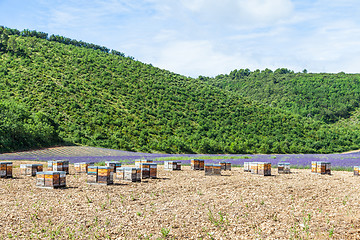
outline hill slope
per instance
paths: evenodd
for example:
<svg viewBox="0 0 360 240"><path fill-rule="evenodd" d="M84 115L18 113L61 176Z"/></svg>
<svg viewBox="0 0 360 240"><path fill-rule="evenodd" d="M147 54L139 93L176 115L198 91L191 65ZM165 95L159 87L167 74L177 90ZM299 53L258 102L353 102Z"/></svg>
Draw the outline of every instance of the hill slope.
<svg viewBox="0 0 360 240"><path fill-rule="evenodd" d="M202 79L210 84L233 92L245 97L249 97L265 105L276 107L287 110L305 117L310 117L328 123L334 123L343 118L349 118L352 111L356 110L359 106L360 98L360 74L350 74L340 73L336 74L320 73L315 74L311 73L295 73L287 69L278 69L274 72L268 69L259 72L259 70L252 72L247 69L233 70L229 75L220 75L214 78L208 78Z"/></svg>
<svg viewBox="0 0 360 240"><path fill-rule="evenodd" d="M55 139L80 144L136 151L182 153L295 153L320 152L339 152L359 148L359 131L345 127L329 128L321 123L283 110L254 103L237 95L210 85L200 79L192 79L139 62L119 54L109 54L107 49L76 46L72 44L65 44L39 37L23 36L17 32L10 34L3 31L0 35L1 40L0 53L0 101L12 101L23 106L25 110L32 114L40 113L49 118L54 127L45 131L49 134L43 137L50 140L38 145L47 144ZM8 146L5 138L0 143L0 152L15 150L24 146ZM52 128L58 135L52 135Z"/></svg>

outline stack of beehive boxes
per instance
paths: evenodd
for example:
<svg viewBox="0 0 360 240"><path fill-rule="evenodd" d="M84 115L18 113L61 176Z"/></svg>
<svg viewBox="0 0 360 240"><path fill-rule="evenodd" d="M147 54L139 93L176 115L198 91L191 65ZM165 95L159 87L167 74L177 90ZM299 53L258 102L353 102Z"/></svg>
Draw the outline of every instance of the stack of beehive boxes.
<svg viewBox="0 0 360 240"><path fill-rule="evenodd" d="M52 161L48 161L48 171L65 171L68 175L69 173L69 161L63 160L56 160Z"/></svg>
<svg viewBox="0 0 360 240"><path fill-rule="evenodd" d="M36 176L37 171L38 172L42 172L43 170L43 164L21 164L20 167L20 173L21 175L30 176Z"/></svg>
<svg viewBox="0 0 360 240"><path fill-rule="evenodd" d="M12 178L12 162L0 162L0 177L3 178Z"/></svg>
<svg viewBox="0 0 360 240"><path fill-rule="evenodd" d="M36 175L36 186L40 188L52 188L50 189L59 188L65 188L66 186L66 172L64 171L47 171L43 172L37 172Z"/></svg>
<svg viewBox="0 0 360 240"><path fill-rule="evenodd" d="M196 159L191 159L191 169L194 170L204 170L204 160Z"/></svg>
<svg viewBox="0 0 360 240"><path fill-rule="evenodd" d="M221 175L221 165L219 164L205 164L205 175Z"/></svg>
<svg viewBox="0 0 360 240"><path fill-rule="evenodd" d="M90 184L97 184L108 185L113 184L113 178L114 172L113 172L111 167L101 166L90 166L88 167L87 178L87 183Z"/></svg>
<svg viewBox="0 0 360 240"><path fill-rule="evenodd" d="M312 161L311 164L312 167L311 170L312 173L320 174L324 174L331 175L331 164L330 162L316 161Z"/></svg>
<svg viewBox="0 0 360 240"><path fill-rule="evenodd" d="M164 170L170 171L181 170L181 161L164 161Z"/></svg>
<svg viewBox="0 0 360 240"><path fill-rule="evenodd" d="M81 162L79 163L74 163L75 174L76 173L87 173L88 169L89 166L93 166L94 164L95 163Z"/></svg>
<svg viewBox="0 0 360 240"><path fill-rule="evenodd" d="M247 171L248 171L254 174L265 176L271 176L271 163L269 162L250 162L246 165L248 166L246 170L244 166L244 170ZM245 164L244 165L245 167Z"/></svg>
<svg viewBox="0 0 360 240"><path fill-rule="evenodd" d="M225 162L223 161L219 163L221 166L221 170L227 171L231 171L231 162Z"/></svg>
<svg viewBox="0 0 360 240"><path fill-rule="evenodd" d="M115 161L106 161L105 163L107 167L110 167L114 173L116 173L116 169L122 166L123 165L119 162Z"/></svg>
<svg viewBox="0 0 360 240"><path fill-rule="evenodd" d="M282 162L283 163L278 163L278 173L281 174L290 174L290 163Z"/></svg>
<svg viewBox="0 0 360 240"><path fill-rule="evenodd" d="M117 168L116 177L117 179L122 180L134 182L140 182L142 177L141 170L140 168L132 167L120 167L122 168Z"/></svg>

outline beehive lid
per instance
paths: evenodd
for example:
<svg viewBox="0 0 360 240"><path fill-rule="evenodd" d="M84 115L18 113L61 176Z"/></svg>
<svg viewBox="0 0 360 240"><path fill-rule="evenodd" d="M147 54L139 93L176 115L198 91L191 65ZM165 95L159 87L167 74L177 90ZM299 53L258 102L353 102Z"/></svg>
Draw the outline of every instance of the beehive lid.
<svg viewBox="0 0 360 240"><path fill-rule="evenodd" d="M282 163L278 163L278 165L290 165L290 163L286 162L280 162Z"/></svg>
<svg viewBox="0 0 360 240"><path fill-rule="evenodd" d="M206 166L214 166L214 164L207 163L207 164L204 165Z"/></svg>
<svg viewBox="0 0 360 240"><path fill-rule="evenodd" d="M87 168L93 169L97 169L99 167L97 166L90 166Z"/></svg>
<svg viewBox="0 0 360 240"><path fill-rule="evenodd" d="M216 167L221 167L221 164L211 164Z"/></svg>
<svg viewBox="0 0 360 240"><path fill-rule="evenodd" d="M117 161L105 161L105 163L120 163Z"/></svg>
<svg viewBox="0 0 360 240"><path fill-rule="evenodd" d="M0 162L0 164L12 164L12 162Z"/></svg>
<svg viewBox="0 0 360 240"><path fill-rule="evenodd" d="M51 175L64 173L66 172L60 171L45 171L43 172L38 172L37 174L41 173L42 174Z"/></svg>
<svg viewBox="0 0 360 240"><path fill-rule="evenodd" d="M103 166L98 166L98 169L113 169L111 167Z"/></svg>

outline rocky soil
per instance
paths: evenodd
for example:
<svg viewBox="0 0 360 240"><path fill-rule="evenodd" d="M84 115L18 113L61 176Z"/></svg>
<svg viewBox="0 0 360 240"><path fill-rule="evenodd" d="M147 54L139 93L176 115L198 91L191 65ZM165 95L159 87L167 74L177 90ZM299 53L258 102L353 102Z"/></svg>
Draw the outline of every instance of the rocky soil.
<svg viewBox="0 0 360 240"><path fill-rule="evenodd" d="M352 172L334 172L330 176L311 174L309 170L292 169L292 175L278 175L276 169L272 169L273 176L265 177L243 172L243 168L235 168L231 171L222 172L222 176L204 176L204 171L192 171L189 166L184 166L182 171L165 172L159 165L158 179L151 179L138 183L116 181L114 185L86 185L86 175L67 175L67 189L40 189L35 186L35 177L19 176L19 164L24 162L14 162L13 179L0 179L0 239L165 239L330 239L360 239L360 177L355 177Z"/></svg>

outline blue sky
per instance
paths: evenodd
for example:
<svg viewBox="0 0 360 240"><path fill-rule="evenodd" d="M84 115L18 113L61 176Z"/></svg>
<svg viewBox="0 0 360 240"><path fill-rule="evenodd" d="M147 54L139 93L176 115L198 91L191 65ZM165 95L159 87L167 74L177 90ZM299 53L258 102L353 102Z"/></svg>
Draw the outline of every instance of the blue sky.
<svg viewBox="0 0 360 240"><path fill-rule="evenodd" d="M122 52L144 62L187 76L214 76L227 73L235 69L248 68L252 70L269 68L273 70L283 67L298 71L306 69L310 72L335 72L360 73L360 2L356 0L224 0L112 0L105 1L99 0L31 0L0 0L0 24L11 28L36 30L68 37L105 46Z"/></svg>

